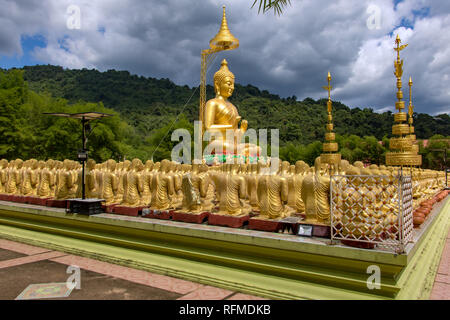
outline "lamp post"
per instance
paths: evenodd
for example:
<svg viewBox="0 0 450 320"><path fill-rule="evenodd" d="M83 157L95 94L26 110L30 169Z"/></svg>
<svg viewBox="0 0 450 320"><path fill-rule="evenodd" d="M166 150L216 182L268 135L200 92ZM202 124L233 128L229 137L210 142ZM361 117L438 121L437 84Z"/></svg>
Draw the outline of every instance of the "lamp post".
<svg viewBox="0 0 450 320"><path fill-rule="evenodd" d="M74 114L66 113L43 113L49 115L77 119L81 120L82 126L82 150L78 154L78 158L82 163L82 200L86 200L85 189L85 163L88 158L88 153L86 147L86 131L90 121L112 116L111 114L102 113L98 112L86 112L82 113L72 113Z"/></svg>

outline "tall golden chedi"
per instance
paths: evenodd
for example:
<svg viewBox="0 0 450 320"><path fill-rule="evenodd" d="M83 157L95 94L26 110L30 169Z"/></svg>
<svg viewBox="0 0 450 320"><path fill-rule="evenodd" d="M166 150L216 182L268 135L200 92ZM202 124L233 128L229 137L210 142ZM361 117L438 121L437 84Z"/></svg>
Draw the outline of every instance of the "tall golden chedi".
<svg viewBox="0 0 450 320"><path fill-rule="evenodd" d="M394 73L397 79L397 97L396 108L399 112L394 115L394 121L395 123L392 128L392 133L395 137L390 139L390 152L386 153L386 164L393 166L420 166L422 162L421 156L417 154L417 150L413 150L413 142L410 135L411 134L412 118L412 108L410 114L410 124L403 123L407 121L407 114L403 110L405 106L403 99L402 85L403 65L403 60L400 59L400 51L404 50L409 44L402 45L398 34L395 41L396 45L394 49L397 53L397 59L394 63L395 71ZM411 106L412 106L412 102L410 102Z"/></svg>
<svg viewBox="0 0 450 320"><path fill-rule="evenodd" d="M412 153L416 155L417 155L419 151L419 147L417 143L416 136L414 133L413 118L414 107L412 103L412 86L413 84L411 76L409 79L409 97L408 116L408 120L410 131L408 137L412 142Z"/></svg>
<svg viewBox="0 0 450 320"><path fill-rule="evenodd" d="M327 81L328 79L328 86L324 86L323 88L328 91L327 111L328 113L328 122L326 126L327 131L325 134L325 141L327 141L323 143L323 152L320 157L321 163L325 163L329 165L336 166L340 163L341 159L341 154L337 153L338 149L338 144L335 140L335 134L333 131L334 128L332 115L332 111L331 88L332 90L331 82L332 78L330 72L328 72Z"/></svg>

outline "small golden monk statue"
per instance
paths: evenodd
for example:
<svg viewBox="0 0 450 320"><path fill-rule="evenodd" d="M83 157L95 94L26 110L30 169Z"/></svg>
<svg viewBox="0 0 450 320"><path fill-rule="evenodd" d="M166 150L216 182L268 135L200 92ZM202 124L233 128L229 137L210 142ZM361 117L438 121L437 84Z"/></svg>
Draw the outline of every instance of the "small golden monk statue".
<svg viewBox="0 0 450 320"><path fill-rule="evenodd" d="M91 159L87 160L85 183L86 188L85 190L87 199L88 198L98 198L101 196L97 187L97 183L95 175L95 170L96 164L95 160Z"/></svg>
<svg viewBox="0 0 450 320"><path fill-rule="evenodd" d="M119 165L119 169L116 173L119 179L118 189L116 193L116 198L115 202L118 203L122 203L124 197L125 189L125 182L126 176L128 172L130 169L131 162L129 160L125 160Z"/></svg>
<svg viewBox="0 0 450 320"><path fill-rule="evenodd" d="M21 175L20 175L23 164L23 160L19 159L16 159L11 161L9 170L7 171L8 175L7 174L8 178L6 189L6 193L9 194L13 194L15 195L20 194L20 189Z"/></svg>
<svg viewBox="0 0 450 320"><path fill-rule="evenodd" d="M154 173L153 172L154 162L151 160L147 160L145 164L144 169L142 172L143 190L141 200L141 204L142 206L146 206L150 205L151 201L151 181Z"/></svg>
<svg viewBox="0 0 450 320"><path fill-rule="evenodd" d="M258 179L258 184L257 188L258 200L260 211L260 217L268 219L277 219L286 217L293 213L293 209L287 206L286 205L288 198L288 182L287 178L280 174L280 166L275 166L275 169L269 174L261 175ZM281 168L289 168L289 164L287 161L287 166L282 164ZM270 161L277 161L275 158Z"/></svg>
<svg viewBox="0 0 450 320"><path fill-rule="evenodd" d="M302 184L305 177L309 168L309 166L303 161L298 160L294 165L295 171L292 175L287 178L288 180L289 191L288 200L288 205L293 208L294 208L296 212L301 213L305 211L305 206L302 199L301 195L302 191Z"/></svg>
<svg viewBox="0 0 450 320"><path fill-rule="evenodd" d="M234 90L234 86L235 78L233 73L229 70L227 61L224 59L221 64L221 68L214 74L214 86L216 97L206 102L204 110L204 129L214 136L214 141L209 144L210 148L214 148L217 153L232 153L237 154L239 150L247 155L259 153L259 147L251 144L241 144L241 139L247 129L248 125L247 119L242 121L237 109L228 99L232 94ZM231 130L233 140L227 142L227 130Z"/></svg>
<svg viewBox="0 0 450 320"><path fill-rule="evenodd" d="M1 161L0 159L0 194L6 193L7 174L8 162L6 159L2 159Z"/></svg>
<svg viewBox="0 0 450 320"><path fill-rule="evenodd" d="M239 168L239 164L235 163L222 164L223 171L212 176L213 181L216 188L216 193L219 206L219 214L231 215L238 216L242 214L246 214L250 212L251 207L245 207L241 199L245 199L247 195L245 178L237 174Z"/></svg>
<svg viewBox="0 0 450 320"><path fill-rule="evenodd" d="M104 179L103 184L103 191L102 196L101 198L105 200L105 205L110 205L115 203L117 188L118 190L118 180L119 180L115 173L115 171L117 164L115 160L111 159L110 159L106 162L107 166L107 170L104 174L103 179Z"/></svg>
<svg viewBox="0 0 450 320"><path fill-rule="evenodd" d="M212 203L205 203L206 198L210 181L208 176L204 170L205 166L201 164L194 163L192 166L192 171L187 173L183 175L182 179L182 183L181 190L182 188L183 197L181 207L181 211L185 212L194 213L201 213L212 208Z"/></svg>
<svg viewBox="0 0 450 320"><path fill-rule="evenodd" d="M172 197L175 193L175 186L174 180L172 176L168 174L170 170L171 166L171 161L165 159L160 162L160 166L159 171L154 174L152 178L151 187L152 194L151 199L151 203L150 208L154 210L165 210L173 208L172 201Z"/></svg>
<svg viewBox="0 0 450 320"><path fill-rule="evenodd" d="M45 162L45 167L41 170L40 177L40 181L37 193L40 198L48 198L52 196L52 190L55 184L55 176L53 171L52 171L55 164L54 160L50 159Z"/></svg>
<svg viewBox="0 0 450 320"><path fill-rule="evenodd" d="M306 219L307 222L314 222L327 223L330 219L330 176L326 174L326 169L321 162L320 157L317 157L314 164L315 172L313 173L309 173L304 179L302 183L302 200L305 205Z"/></svg>
<svg viewBox="0 0 450 320"><path fill-rule="evenodd" d="M139 207L141 200L141 195L143 191L143 186L142 171L144 167L140 159L133 159L131 163L130 169L127 174L124 178L124 196L123 200L122 205L132 207Z"/></svg>
<svg viewBox="0 0 450 320"><path fill-rule="evenodd" d="M258 173L258 164L256 163L252 163L248 165L247 169L247 173L245 177L247 186L247 197L249 201L249 205L251 206L253 211L259 211L259 206L257 192L257 185L259 176Z"/></svg>
<svg viewBox="0 0 450 320"><path fill-rule="evenodd" d="M73 176L70 171L70 170L72 166L71 161L66 159L63 163L63 168L58 171L56 179L57 185L56 190L55 199L60 200L64 200L69 198L70 196L70 190L72 189L74 182Z"/></svg>
<svg viewBox="0 0 450 320"><path fill-rule="evenodd" d="M36 195L36 191L38 180L38 161L35 159L30 159L27 167L24 171L23 173L22 194L25 196L31 196Z"/></svg>

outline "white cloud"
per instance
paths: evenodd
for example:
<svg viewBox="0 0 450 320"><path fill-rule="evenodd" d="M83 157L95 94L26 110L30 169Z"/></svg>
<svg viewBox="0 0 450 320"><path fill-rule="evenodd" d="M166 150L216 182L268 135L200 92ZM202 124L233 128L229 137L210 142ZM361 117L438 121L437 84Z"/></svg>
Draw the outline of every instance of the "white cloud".
<svg viewBox="0 0 450 320"><path fill-rule="evenodd" d="M306 0L293 1L280 18L271 13L264 15L257 13L257 8L250 9L253 0L226 1L228 22L232 33L241 40L239 49L219 54L208 79L223 57L227 58L238 82L245 85L249 83L283 96L295 95L301 99L310 96L314 98L326 97L321 85L326 84L326 73L331 70L333 77L333 97L352 107L392 108L395 102L395 80L393 75L394 39L397 31L409 46L402 54L405 60L404 87L407 96L407 76L413 76L416 111L429 113L450 112L448 82L450 71L450 6L447 1L410 0L400 2L395 8L392 0L363 1L351 0L322 1ZM223 0L196 1L182 0L153 1L123 0L50 0L13 2L0 0L2 10L0 20L0 54L21 54L20 41L21 35L43 34L47 41L47 47L34 49L34 57L45 63L56 64L72 68L89 68L127 70L133 73L160 78L170 78L178 84L199 85L200 51L208 47L208 43L218 30ZM81 8L81 30L69 30L66 26L68 16L66 10L71 3ZM380 7L380 28L371 30L367 26L369 4ZM403 20L413 25L413 30L399 27ZM429 6L429 16L414 15Z"/></svg>

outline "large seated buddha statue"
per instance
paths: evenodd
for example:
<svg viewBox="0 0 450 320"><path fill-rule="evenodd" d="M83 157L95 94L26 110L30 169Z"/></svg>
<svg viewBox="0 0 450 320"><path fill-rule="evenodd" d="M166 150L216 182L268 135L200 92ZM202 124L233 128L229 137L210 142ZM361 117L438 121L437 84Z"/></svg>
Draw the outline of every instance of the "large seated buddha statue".
<svg viewBox="0 0 450 320"><path fill-rule="evenodd" d="M224 59L219 70L214 75L214 86L216 97L207 101L204 110L204 129L211 134L209 150L216 154L236 154L255 155L259 155L259 147L253 144L247 144L241 143L241 139L247 129L248 125L247 119L242 121L237 109L228 99L232 94L234 90L234 86L235 78L232 72L228 68L228 62ZM227 130L230 130L231 135L230 140L227 141Z"/></svg>

